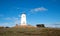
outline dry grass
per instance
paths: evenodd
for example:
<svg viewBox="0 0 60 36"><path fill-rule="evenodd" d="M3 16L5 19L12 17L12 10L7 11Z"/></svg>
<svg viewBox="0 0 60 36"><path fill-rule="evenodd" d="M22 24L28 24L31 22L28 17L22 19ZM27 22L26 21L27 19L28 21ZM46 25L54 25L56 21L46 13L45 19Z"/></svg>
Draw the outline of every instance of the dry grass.
<svg viewBox="0 0 60 36"><path fill-rule="evenodd" d="M60 29L54 28L0 28L0 36L60 36Z"/></svg>

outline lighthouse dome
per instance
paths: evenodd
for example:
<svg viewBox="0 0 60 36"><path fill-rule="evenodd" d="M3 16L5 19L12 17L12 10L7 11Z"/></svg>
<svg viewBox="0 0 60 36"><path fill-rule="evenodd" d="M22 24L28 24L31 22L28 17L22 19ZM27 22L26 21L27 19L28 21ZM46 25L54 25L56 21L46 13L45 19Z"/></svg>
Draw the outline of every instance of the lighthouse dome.
<svg viewBox="0 0 60 36"><path fill-rule="evenodd" d="M22 14L21 17L26 16L26 14Z"/></svg>

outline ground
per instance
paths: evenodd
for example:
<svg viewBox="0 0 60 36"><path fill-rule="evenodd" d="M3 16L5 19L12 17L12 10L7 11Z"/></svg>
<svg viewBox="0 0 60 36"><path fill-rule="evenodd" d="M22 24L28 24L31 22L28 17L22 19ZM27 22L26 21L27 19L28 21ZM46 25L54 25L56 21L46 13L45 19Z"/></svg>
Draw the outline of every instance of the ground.
<svg viewBox="0 0 60 36"><path fill-rule="evenodd" d="M41 28L43 27L39 28L35 28L33 27L31 28L0 28L0 36L60 36L60 28Z"/></svg>

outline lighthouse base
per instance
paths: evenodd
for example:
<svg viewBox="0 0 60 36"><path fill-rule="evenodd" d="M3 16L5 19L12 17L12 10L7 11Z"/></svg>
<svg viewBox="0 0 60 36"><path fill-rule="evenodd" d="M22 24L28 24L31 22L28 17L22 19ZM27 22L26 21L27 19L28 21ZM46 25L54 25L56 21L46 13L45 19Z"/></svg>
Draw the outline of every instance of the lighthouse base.
<svg viewBox="0 0 60 36"><path fill-rule="evenodd" d="M36 28L36 27L29 25L16 25L15 28Z"/></svg>
<svg viewBox="0 0 60 36"><path fill-rule="evenodd" d="M28 26L26 24L22 24L19 26Z"/></svg>

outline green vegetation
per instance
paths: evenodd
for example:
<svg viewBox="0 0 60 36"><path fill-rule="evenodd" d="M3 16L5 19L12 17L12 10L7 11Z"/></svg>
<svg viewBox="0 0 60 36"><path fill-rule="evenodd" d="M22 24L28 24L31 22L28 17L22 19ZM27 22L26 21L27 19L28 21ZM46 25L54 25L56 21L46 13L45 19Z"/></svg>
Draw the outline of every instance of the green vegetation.
<svg viewBox="0 0 60 36"><path fill-rule="evenodd" d="M0 36L60 36L60 29L56 28L1 28L0 26Z"/></svg>

